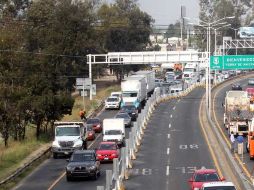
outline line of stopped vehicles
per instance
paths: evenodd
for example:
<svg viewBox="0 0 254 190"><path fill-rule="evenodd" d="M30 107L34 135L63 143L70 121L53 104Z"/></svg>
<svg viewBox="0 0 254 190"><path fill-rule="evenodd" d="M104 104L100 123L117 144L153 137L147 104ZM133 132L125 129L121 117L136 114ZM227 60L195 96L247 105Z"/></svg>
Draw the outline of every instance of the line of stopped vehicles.
<svg viewBox="0 0 254 190"><path fill-rule="evenodd" d="M114 158L119 158L120 154L120 148L125 146L125 127L132 127L132 122L136 120L141 109L144 105L147 99L153 92L155 88L155 71L139 71L124 79L121 83L121 92L112 92L110 96L105 101L105 110L112 109L120 110L113 118L106 118L102 120L97 117L93 118L89 118L85 121L54 122L55 136L52 146L53 158L57 159L61 156L70 156L66 167L66 180L70 181L77 177L79 178L84 177L89 177L95 180L100 176L100 164L104 162L112 162ZM96 133L102 133L102 140L97 147L93 147L93 149L88 145L88 141L92 141L96 139Z"/></svg>
<svg viewBox="0 0 254 190"><path fill-rule="evenodd" d="M170 71L165 73L165 79L163 80L155 77L155 71L138 71L126 78L121 83L121 92L112 92L110 96L105 100L105 110L112 109L116 109L120 111L112 118L106 118L102 120L99 118L89 118L85 121L54 122L55 136L52 146L53 157L56 159L62 156L70 155L66 167L66 180L68 181L72 180L76 177L90 177L95 180L100 176L100 164L104 162L112 162L114 158L119 158L120 154L120 148L125 146L125 127L132 127L132 122L136 120L140 111L156 87L161 87L163 83L171 83L170 93L178 92L184 89L182 83L186 77L194 75L191 70L190 73L186 72L182 74L183 78ZM195 190L213 190L217 189L226 190L235 190L234 185L230 182L225 182L225 179L218 176L217 170L202 168L195 171L189 180L190 189ZM95 149L90 149L87 142L95 140L96 136L96 133L102 133L102 140ZM233 130L232 116L231 118L225 112L225 125L231 131L237 132L237 130ZM241 106L243 101L239 101L228 100L226 95L225 106L225 110L228 110L228 104L234 102L239 102ZM239 93L245 93L249 101L249 105L251 108L250 91L240 91ZM254 155L254 139L253 142L253 151L251 145L251 139L248 148ZM238 122L238 129L243 129L242 125ZM250 79L249 82L254 84L254 79ZM237 93L236 88L233 93ZM254 98L254 88L252 94ZM224 74L226 79L227 75L228 74ZM252 122L248 122L248 124L252 124ZM248 133L249 135L253 133Z"/></svg>

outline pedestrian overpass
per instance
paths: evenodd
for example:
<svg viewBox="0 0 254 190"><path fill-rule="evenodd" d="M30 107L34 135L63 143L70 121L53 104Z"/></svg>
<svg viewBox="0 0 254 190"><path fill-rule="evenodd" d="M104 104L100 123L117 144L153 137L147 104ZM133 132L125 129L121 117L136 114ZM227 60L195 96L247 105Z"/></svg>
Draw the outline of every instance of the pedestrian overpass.
<svg viewBox="0 0 254 190"><path fill-rule="evenodd" d="M110 52L107 54L91 54L87 55L87 62L89 65L94 64L111 64L109 65L121 64L125 65L126 64L151 64L174 63L178 63L197 62L204 63L208 58L208 53L206 52L190 51L164 51L166 52L160 51L147 51L145 52Z"/></svg>
<svg viewBox="0 0 254 190"><path fill-rule="evenodd" d="M176 63L181 63L196 62L200 63L200 67L204 68L208 66L209 55L208 52L188 51L146 51L144 52L110 52L106 54L91 54L87 55L87 63L89 66L89 74L90 84L92 84L92 65L97 64L120 65L149 64L153 64ZM90 98L92 101L92 85L90 85Z"/></svg>

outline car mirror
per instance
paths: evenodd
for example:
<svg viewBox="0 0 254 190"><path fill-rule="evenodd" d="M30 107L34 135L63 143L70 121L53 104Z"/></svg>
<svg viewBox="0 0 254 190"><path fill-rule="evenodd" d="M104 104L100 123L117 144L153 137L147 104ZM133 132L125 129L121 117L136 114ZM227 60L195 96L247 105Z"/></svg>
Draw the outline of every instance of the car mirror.
<svg viewBox="0 0 254 190"><path fill-rule="evenodd" d="M70 160L71 159L66 159L66 162L69 162Z"/></svg>

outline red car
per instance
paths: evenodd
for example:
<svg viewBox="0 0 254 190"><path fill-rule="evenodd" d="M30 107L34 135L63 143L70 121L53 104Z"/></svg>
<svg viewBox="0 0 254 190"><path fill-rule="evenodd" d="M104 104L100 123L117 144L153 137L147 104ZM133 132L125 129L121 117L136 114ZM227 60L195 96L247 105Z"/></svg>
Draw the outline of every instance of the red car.
<svg viewBox="0 0 254 190"><path fill-rule="evenodd" d="M95 139L95 132L92 127L93 126L87 126L87 140L91 141Z"/></svg>
<svg viewBox="0 0 254 190"><path fill-rule="evenodd" d="M96 155L98 160L101 161L113 161L114 158L118 158L119 154L119 150L118 146L116 142L101 142L99 145L97 150L96 151Z"/></svg>
<svg viewBox="0 0 254 190"><path fill-rule="evenodd" d="M200 190L202 186L205 182L210 182L223 181L226 179L224 178L220 178L216 170L212 169L199 169L201 170L196 170L193 175L189 180L190 188L192 190Z"/></svg>
<svg viewBox="0 0 254 190"><path fill-rule="evenodd" d="M88 126L92 126L94 131L98 133L102 131L102 123L100 119L98 118L90 118L86 121L86 125Z"/></svg>

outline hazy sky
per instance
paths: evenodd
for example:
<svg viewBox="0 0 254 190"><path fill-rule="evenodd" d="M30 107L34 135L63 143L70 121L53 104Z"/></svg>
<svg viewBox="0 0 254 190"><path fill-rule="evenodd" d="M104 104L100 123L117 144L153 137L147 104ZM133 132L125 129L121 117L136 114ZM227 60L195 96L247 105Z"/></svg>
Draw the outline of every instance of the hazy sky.
<svg viewBox="0 0 254 190"><path fill-rule="evenodd" d="M138 4L140 5L141 10L145 11L155 19L155 24L162 25L167 25L171 23L175 23L180 17L180 9L181 5L186 6L186 16L192 18L197 18L199 13L199 0L138 0ZM107 0L105 1L111 2L115 1L113 0Z"/></svg>

